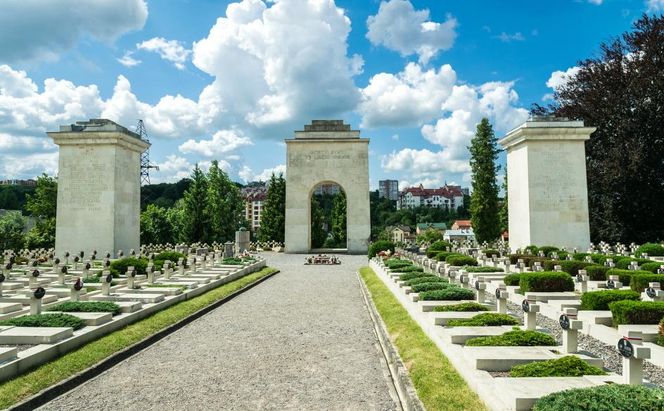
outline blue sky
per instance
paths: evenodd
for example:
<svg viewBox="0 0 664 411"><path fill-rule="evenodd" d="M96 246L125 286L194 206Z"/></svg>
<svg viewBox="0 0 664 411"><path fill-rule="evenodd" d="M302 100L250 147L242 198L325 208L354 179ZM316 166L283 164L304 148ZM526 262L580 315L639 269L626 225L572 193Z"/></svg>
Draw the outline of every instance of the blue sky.
<svg viewBox="0 0 664 411"><path fill-rule="evenodd" d="M525 120L531 103L543 103L554 87L573 75L577 61L597 54L599 44L629 29L640 14L664 11L664 0L520 1L406 1L294 0L233 2L205 0L60 0L45 4L36 0L4 0L0 21L0 178L30 178L42 172L57 173L57 149L44 134L60 125L94 117L106 117L132 128L139 117L145 119L153 144L151 154L161 171L152 173L152 181L173 181L189 174L194 163L206 166L216 158L235 180L244 182L267 176L273 170L284 170L285 154L283 140L314 118L342 118L370 138L370 176L373 189L382 178L396 178L406 184L437 186L447 181L469 185L467 146L477 120L488 115L499 136Z"/></svg>

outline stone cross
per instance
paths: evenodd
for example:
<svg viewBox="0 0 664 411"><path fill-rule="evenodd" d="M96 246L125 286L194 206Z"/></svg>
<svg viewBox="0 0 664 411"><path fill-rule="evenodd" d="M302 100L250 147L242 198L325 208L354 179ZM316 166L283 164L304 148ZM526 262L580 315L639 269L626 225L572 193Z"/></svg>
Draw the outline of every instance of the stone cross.
<svg viewBox="0 0 664 411"><path fill-rule="evenodd" d="M126 274L127 280L127 288L131 289L135 289L135 281L136 271L134 266L128 266Z"/></svg>
<svg viewBox="0 0 664 411"><path fill-rule="evenodd" d="M65 277L68 272L67 266L62 266L59 271L58 274L58 284L60 285L64 285L65 283Z"/></svg>
<svg viewBox="0 0 664 411"><path fill-rule="evenodd" d="M587 271L582 269L578 271L577 277L577 281L580 285L581 291L581 293L583 293L587 292L588 288L588 278Z"/></svg>
<svg viewBox="0 0 664 411"><path fill-rule="evenodd" d="M486 285L487 285L484 281L484 279L480 277L480 278L476 280L475 284L475 288L477 291L477 299L476 301L481 304L484 304L486 300Z"/></svg>
<svg viewBox="0 0 664 411"><path fill-rule="evenodd" d="M638 331L628 331L626 336L621 339L618 343L618 348L623 358L622 362L623 376L623 383L633 385L639 385L643 383L643 361L650 358L650 348L643 346L643 342L642 333Z"/></svg>
<svg viewBox="0 0 664 411"><path fill-rule="evenodd" d="M153 284L155 279L154 267L154 263L151 261L150 261L147 266L147 278L148 284Z"/></svg>
<svg viewBox="0 0 664 411"><path fill-rule="evenodd" d="M105 270L102 272L101 281L101 289L102 295L106 296L110 295L110 289L113 278L109 270Z"/></svg>
<svg viewBox="0 0 664 411"><path fill-rule="evenodd" d="M606 285L608 289L618 289L622 288L622 283L621 283L618 275L610 275L608 280L607 281Z"/></svg>
<svg viewBox="0 0 664 411"><path fill-rule="evenodd" d="M39 285L37 279L40 275L39 269L35 269L30 272L29 283L29 288L37 288Z"/></svg>
<svg viewBox="0 0 664 411"><path fill-rule="evenodd" d="M537 322L537 314L540 310L540 307L537 303L536 299L532 296L527 293L526 298L522 303L522 308L524 312L524 324L526 330L536 330Z"/></svg>
<svg viewBox="0 0 664 411"><path fill-rule="evenodd" d="M507 314L507 302L508 294L506 290L506 286L504 284L500 284L496 291L497 309L498 313Z"/></svg>
<svg viewBox="0 0 664 411"><path fill-rule="evenodd" d="M578 313L576 308L565 308L563 311L563 315L560 316L559 322L563 330L562 333L562 352L567 354L576 353L578 350L578 330L582 329L582 321L576 319Z"/></svg>
<svg viewBox="0 0 664 411"><path fill-rule="evenodd" d="M42 299L45 294L45 289L41 287L36 287L30 295L30 315L37 315L41 314L42 308Z"/></svg>
<svg viewBox="0 0 664 411"><path fill-rule="evenodd" d="M70 294L70 301L74 302L79 301L80 297L80 292L83 288L84 284L81 278L77 278L77 280L71 285Z"/></svg>

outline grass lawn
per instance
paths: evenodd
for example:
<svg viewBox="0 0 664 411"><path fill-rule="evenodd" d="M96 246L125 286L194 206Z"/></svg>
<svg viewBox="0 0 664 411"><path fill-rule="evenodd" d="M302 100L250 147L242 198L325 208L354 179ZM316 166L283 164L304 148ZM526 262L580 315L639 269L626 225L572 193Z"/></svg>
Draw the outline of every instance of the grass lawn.
<svg viewBox="0 0 664 411"><path fill-rule="evenodd" d="M92 366L113 354L134 344L185 318L194 313L269 274L277 270L267 267L259 271L246 276L209 291L192 299L183 301L177 304L83 346L16 378L0 384L0 409L4 409L44 389Z"/></svg>
<svg viewBox="0 0 664 411"><path fill-rule="evenodd" d="M385 285L369 267L365 267L360 270L360 274L368 288L379 313L385 323L392 342L396 347L409 373L411 379L419 397L427 410L486 410L486 408L474 391L471 390L447 359L413 319Z"/></svg>

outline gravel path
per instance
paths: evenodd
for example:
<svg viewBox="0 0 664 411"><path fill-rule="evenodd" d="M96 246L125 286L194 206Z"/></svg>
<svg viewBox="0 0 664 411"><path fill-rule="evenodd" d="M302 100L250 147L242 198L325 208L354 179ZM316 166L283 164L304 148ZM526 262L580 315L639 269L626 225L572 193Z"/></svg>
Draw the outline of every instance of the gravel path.
<svg viewBox="0 0 664 411"><path fill-rule="evenodd" d="M303 255L269 254L268 265L280 268L282 272L113 368L42 407L49 410L72 410L85 409L108 410L221 409L244 410L266 409L347 410L391 410L397 408L391 396L385 367L382 362L372 324L363 300L355 272L358 267L367 264L366 256L341 256L343 264L338 266L303 266Z"/></svg>

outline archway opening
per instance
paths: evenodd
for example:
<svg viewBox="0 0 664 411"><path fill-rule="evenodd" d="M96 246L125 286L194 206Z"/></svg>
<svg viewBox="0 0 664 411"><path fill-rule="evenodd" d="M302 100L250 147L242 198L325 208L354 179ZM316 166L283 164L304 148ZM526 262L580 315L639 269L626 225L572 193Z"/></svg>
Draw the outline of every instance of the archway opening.
<svg viewBox="0 0 664 411"><path fill-rule="evenodd" d="M347 249L347 203L346 194L342 187L338 184L333 182L323 182L316 185L313 189L310 195L310 247L312 251L317 251L332 250L343 251Z"/></svg>

